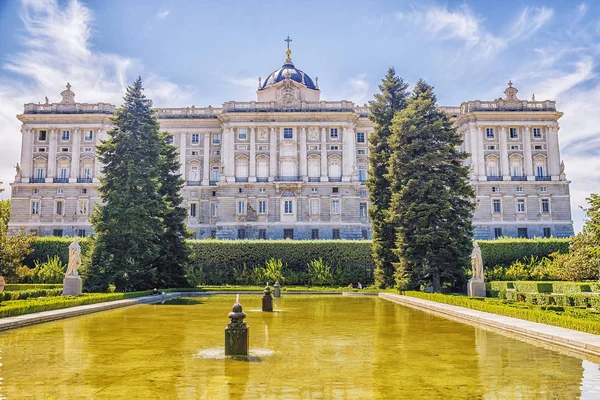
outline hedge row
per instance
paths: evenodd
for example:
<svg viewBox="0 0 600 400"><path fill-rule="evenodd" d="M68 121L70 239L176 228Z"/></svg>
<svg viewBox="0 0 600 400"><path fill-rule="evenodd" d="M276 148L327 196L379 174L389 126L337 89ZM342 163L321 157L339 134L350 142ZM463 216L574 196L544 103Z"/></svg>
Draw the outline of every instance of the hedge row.
<svg viewBox="0 0 600 400"><path fill-rule="evenodd" d="M562 307L573 307L588 308L590 307L600 311L600 296L596 295L568 294L527 293L515 291L501 292L501 298L508 300L520 302L524 302L535 305L546 306L546 305Z"/></svg>
<svg viewBox="0 0 600 400"><path fill-rule="evenodd" d="M494 281L492 282L486 282L488 297L498 297L498 294L502 291L509 291L514 289L519 292L530 293L548 293L571 294L583 293L600 292L600 282L568 282L558 281L554 282L534 281Z"/></svg>
<svg viewBox="0 0 600 400"><path fill-rule="evenodd" d="M486 267L493 267L499 265L507 267L516 261L521 260L526 257L543 257L555 252L563 253L567 253L569 248L570 239L546 238L525 239L507 238L503 238L496 240L478 241L482 252L483 261Z"/></svg>
<svg viewBox="0 0 600 400"><path fill-rule="evenodd" d="M63 285L61 284L6 284L4 288L5 291L21 291L39 289L62 289Z"/></svg>
<svg viewBox="0 0 600 400"><path fill-rule="evenodd" d="M22 300L30 298L47 297L59 296L62 295L62 287L57 289L38 289L19 291L8 291L0 292L0 302L4 301L15 300Z"/></svg>

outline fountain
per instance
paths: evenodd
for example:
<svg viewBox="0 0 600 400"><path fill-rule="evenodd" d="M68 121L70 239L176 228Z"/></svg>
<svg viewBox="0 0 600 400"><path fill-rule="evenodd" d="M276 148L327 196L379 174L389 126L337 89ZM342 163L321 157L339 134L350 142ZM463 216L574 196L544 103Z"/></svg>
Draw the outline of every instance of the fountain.
<svg viewBox="0 0 600 400"><path fill-rule="evenodd" d="M273 296L275 298L280 298L281 296L281 292L280 285L278 281L276 281L274 285L274 289Z"/></svg>
<svg viewBox="0 0 600 400"><path fill-rule="evenodd" d="M249 333L248 335L249 328L243 320L246 316L239 301L239 293L236 298L236 301L232 308L232 312L227 315L231 320L225 329L225 356L248 356L249 342Z"/></svg>
<svg viewBox="0 0 600 400"><path fill-rule="evenodd" d="M273 298L271 294L271 290L267 282L267 285L264 290L262 300L262 311L265 312L272 312L273 310Z"/></svg>

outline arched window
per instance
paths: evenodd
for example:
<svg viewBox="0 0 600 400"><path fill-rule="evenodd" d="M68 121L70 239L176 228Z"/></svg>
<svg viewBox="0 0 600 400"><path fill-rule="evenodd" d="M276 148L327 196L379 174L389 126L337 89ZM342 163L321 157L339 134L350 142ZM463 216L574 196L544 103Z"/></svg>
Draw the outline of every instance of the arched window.
<svg viewBox="0 0 600 400"><path fill-rule="evenodd" d="M235 171L235 175L236 179L247 179L249 175L249 161L247 157L245 156L240 156L236 158Z"/></svg>
<svg viewBox="0 0 600 400"><path fill-rule="evenodd" d="M262 155L258 157L257 156L256 168L257 166L257 171L256 175L257 177L257 181L267 181L269 176L269 159L266 155Z"/></svg>
<svg viewBox="0 0 600 400"><path fill-rule="evenodd" d="M500 175L499 166L499 161L497 156L493 155L486 157L485 161L486 165L486 172L487 176L494 177L496 177Z"/></svg>
<svg viewBox="0 0 600 400"><path fill-rule="evenodd" d="M509 157L510 165L510 171L512 176L515 177L520 177L524 175L523 172L523 157L518 154L514 154Z"/></svg>
<svg viewBox="0 0 600 400"><path fill-rule="evenodd" d="M189 163L188 174L187 180L190 182L199 182L200 180L201 163L197 160L194 160Z"/></svg>
<svg viewBox="0 0 600 400"><path fill-rule="evenodd" d="M214 184L220 180L220 163L218 162L211 163L210 179L210 183Z"/></svg>
<svg viewBox="0 0 600 400"><path fill-rule="evenodd" d="M341 160L338 156L333 156L328 158L328 172L329 178L338 179L336 178L341 178L342 173L341 164Z"/></svg>
<svg viewBox="0 0 600 400"><path fill-rule="evenodd" d="M311 155L308 159L308 177L313 179L320 178L321 171L320 170L320 157L315 155Z"/></svg>
<svg viewBox="0 0 600 400"><path fill-rule="evenodd" d="M57 169L57 175L56 177L63 181L68 181L68 180L70 173L70 163L71 161L69 157L65 156L62 156L57 159L57 165L56 163Z"/></svg>
<svg viewBox="0 0 600 400"><path fill-rule="evenodd" d="M91 157L87 156L82 158L80 163L81 167L80 174L81 178L85 179L86 180L90 180L93 178L94 174L94 159Z"/></svg>
<svg viewBox="0 0 600 400"><path fill-rule="evenodd" d="M34 173L33 178L36 180L40 181L46 178L47 162L46 158L42 157L36 157L34 160Z"/></svg>
<svg viewBox="0 0 600 400"><path fill-rule="evenodd" d="M534 156L533 162L534 160L535 175L538 177L543 177L547 176L547 161L546 157L542 154L537 154L539 155Z"/></svg>

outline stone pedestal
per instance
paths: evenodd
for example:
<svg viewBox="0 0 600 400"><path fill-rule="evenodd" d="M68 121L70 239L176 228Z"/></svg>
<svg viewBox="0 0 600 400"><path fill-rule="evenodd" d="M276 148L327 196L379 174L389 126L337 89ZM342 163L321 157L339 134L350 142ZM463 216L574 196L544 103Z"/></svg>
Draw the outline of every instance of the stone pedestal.
<svg viewBox="0 0 600 400"><path fill-rule="evenodd" d="M486 288L485 283L483 279L477 279L473 278L468 281L468 296L473 297L486 297Z"/></svg>
<svg viewBox="0 0 600 400"><path fill-rule="evenodd" d="M277 281L274 285L273 297L276 298L280 298L281 294L280 284Z"/></svg>
<svg viewBox="0 0 600 400"><path fill-rule="evenodd" d="M73 275L69 275L64 278L63 283L63 295L80 295L82 292L82 279L78 276Z"/></svg>
<svg viewBox="0 0 600 400"><path fill-rule="evenodd" d="M262 311L265 312L272 312L273 310L273 298L271 294L271 291L269 286L267 286L264 291L263 294L264 292L262 299Z"/></svg>
<svg viewBox="0 0 600 400"><path fill-rule="evenodd" d="M249 347L249 327L245 324L236 327L229 325L225 328L225 355L232 356L247 356Z"/></svg>

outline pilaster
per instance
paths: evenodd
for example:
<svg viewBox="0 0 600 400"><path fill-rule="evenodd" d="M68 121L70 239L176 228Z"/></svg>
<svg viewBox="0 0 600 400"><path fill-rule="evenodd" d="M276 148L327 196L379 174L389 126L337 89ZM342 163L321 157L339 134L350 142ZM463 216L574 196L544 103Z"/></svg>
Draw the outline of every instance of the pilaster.
<svg viewBox="0 0 600 400"><path fill-rule="evenodd" d="M226 167L228 169L228 173L226 173L226 182L235 182L235 136L234 138L235 132L233 128L229 128L227 134L229 137L227 144L228 146L228 153L227 151L228 157Z"/></svg>
<svg viewBox="0 0 600 400"><path fill-rule="evenodd" d="M81 134L82 130L77 128L73 130L73 136L72 153L70 174L69 181L71 183L76 183L79 176L80 158Z"/></svg>
<svg viewBox="0 0 600 400"><path fill-rule="evenodd" d="M255 135L256 131L255 127L250 127L250 143L249 158L250 156L249 165L249 182L256 182L256 140Z"/></svg>
<svg viewBox="0 0 600 400"><path fill-rule="evenodd" d="M278 139L277 141L277 133L275 127L270 127L270 133L269 137L270 141L269 149L270 153L269 168L270 181L273 181L277 175L278 160L277 153L278 149L277 148Z"/></svg>
<svg viewBox="0 0 600 400"><path fill-rule="evenodd" d="M186 164L187 142L187 132L182 132L179 139L180 145L179 153L180 169L180 174L181 174L183 178L187 180L186 168Z"/></svg>
<svg viewBox="0 0 600 400"><path fill-rule="evenodd" d="M549 174L552 180L559 180L560 168L560 152L558 138L558 124L552 124L548 129L547 139L548 151L548 166Z"/></svg>
<svg viewBox="0 0 600 400"><path fill-rule="evenodd" d="M56 163L57 141L57 135L58 133L56 129L51 129L48 140L49 140L49 148L48 159L47 170L46 183L52 183L56 173Z"/></svg>
<svg viewBox="0 0 600 400"><path fill-rule="evenodd" d="M203 172L202 185L206 186L210 185L209 184L210 175L209 177L210 170L209 172L210 164L210 139L211 133L204 133L203 140Z"/></svg>
<svg viewBox="0 0 600 400"><path fill-rule="evenodd" d="M321 145L320 143L321 151L321 182L324 182L328 180L328 176L327 165L328 162L327 157L327 127L321 127Z"/></svg>
<svg viewBox="0 0 600 400"><path fill-rule="evenodd" d="M525 126L524 129L523 141L524 159L524 164L525 174L527 177L527 181L532 180L531 181L535 180L534 174L532 154L531 141L531 135L530 126Z"/></svg>
<svg viewBox="0 0 600 400"><path fill-rule="evenodd" d="M299 143L300 147L299 154L299 174L302 180L307 180L308 175L307 168L307 146L306 127L302 126L300 130L299 136Z"/></svg>
<svg viewBox="0 0 600 400"><path fill-rule="evenodd" d="M342 160L342 181L350 181L351 179L354 168L355 152L355 144L354 129L350 128L344 128L342 141L343 145Z"/></svg>
<svg viewBox="0 0 600 400"><path fill-rule="evenodd" d="M33 148L34 136L33 130L23 127L21 130L22 136L21 159L20 158L21 178L21 182L27 183L32 176L33 178Z"/></svg>
<svg viewBox="0 0 600 400"><path fill-rule="evenodd" d="M502 175L504 180L506 181L510 180L511 173L509 169L508 156L507 131L506 125L502 125L500 131L499 137L500 155L500 175Z"/></svg>

